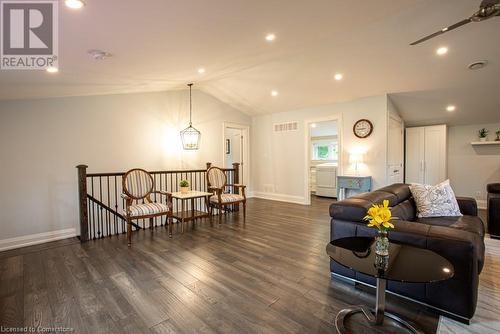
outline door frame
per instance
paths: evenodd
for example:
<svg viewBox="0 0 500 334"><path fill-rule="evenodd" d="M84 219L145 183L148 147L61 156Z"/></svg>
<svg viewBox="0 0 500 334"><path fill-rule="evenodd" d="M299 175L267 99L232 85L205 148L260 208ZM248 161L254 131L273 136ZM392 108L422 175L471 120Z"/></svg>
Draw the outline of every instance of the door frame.
<svg viewBox="0 0 500 334"><path fill-rule="evenodd" d="M322 118L316 118L308 119L304 120L304 149L305 153L304 166L304 205L311 205L310 184L310 156L311 152L310 145L310 124L328 121L337 121L338 136L338 160L337 175L342 175L343 168L342 164L343 150L343 125L342 114L334 114L330 116L326 116Z"/></svg>
<svg viewBox="0 0 500 334"><path fill-rule="evenodd" d="M387 131L386 146L389 151L389 140L390 142L389 133L391 119L398 122L401 126L401 155L402 159L400 168L402 172L402 180L401 184L405 182L406 167L405 158L406 160L405 153L406 149L405 148L406 143L405 140L405 125L404 121L400 115L392 112L388 112L387 121ZM386 165L386 182L388 182L390 176L389 167L389 154L387 154Z"/></svg>
<svg viewBox="0 0 500 334"><path fill-rule="evenodd" d="M247 191L249 194L250 183L251 179L251 175L250 152L250 126L245 124L236 123L230 122L222 122L222 143L221 147L222 157L222 165L225 166L225 157L226 153L225 144L226 146L225 137L225 129L227 128L238 129L242 130L243 140L243 150L242 154L243 158L244 178L247 180L240 179L240 183L247 186Z"/></svg>

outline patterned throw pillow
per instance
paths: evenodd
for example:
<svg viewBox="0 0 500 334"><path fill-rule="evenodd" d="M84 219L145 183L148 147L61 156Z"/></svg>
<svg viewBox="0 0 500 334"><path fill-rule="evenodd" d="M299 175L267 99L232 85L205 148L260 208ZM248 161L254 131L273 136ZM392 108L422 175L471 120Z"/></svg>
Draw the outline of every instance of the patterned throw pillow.
<svg viewBox="0 0 500 334"><path fill-rule="evenodd" d="M449 179L434 186L419 184L410 184L410 190L416 203L418 217L422 218L427 217L461 216L462 216L454 193L449 183Z"/></svg>

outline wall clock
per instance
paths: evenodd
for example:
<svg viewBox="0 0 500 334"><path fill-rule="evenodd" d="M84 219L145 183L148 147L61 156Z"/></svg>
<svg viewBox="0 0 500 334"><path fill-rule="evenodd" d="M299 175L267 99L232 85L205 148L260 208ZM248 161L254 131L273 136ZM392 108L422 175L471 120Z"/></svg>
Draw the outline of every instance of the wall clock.
<svg viewBox="0 0 500 334"><path fill-rule="evenodd" d="M373 125L369 120L365 119L360 119L354 124L353 129L354 134L359 138L365 138L371 135L371 134L373 130Z"/></svg>

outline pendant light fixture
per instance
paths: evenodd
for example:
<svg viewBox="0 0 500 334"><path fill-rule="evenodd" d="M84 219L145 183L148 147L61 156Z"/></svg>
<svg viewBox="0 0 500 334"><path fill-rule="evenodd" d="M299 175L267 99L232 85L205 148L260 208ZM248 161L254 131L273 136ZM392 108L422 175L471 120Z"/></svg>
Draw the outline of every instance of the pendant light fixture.
<svg viewBox="0 0 500 334"><path fill-rule="evenodd" d="M188 83L189 91L190 103L189 107L190 113L190 117L189 126L180 132L183 148L185 150L199 150L199 142L201 134L198 130L192 127L192 89L193 83Z"/></svg>

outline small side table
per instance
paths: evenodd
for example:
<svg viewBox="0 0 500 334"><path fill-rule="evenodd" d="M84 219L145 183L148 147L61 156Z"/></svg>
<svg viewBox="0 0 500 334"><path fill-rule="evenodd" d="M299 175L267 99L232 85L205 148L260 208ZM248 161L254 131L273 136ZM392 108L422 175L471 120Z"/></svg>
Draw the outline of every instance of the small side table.
<svg viewBox="0 0 500 334"><path fill-rule="evenodd" d="M454 266L446 259L437 253L430 250L411 246L406 244L390 241L389 256L376 255L374 238L366 237L347 237L330 241L325 250L332 260L349 269L376 278L376 291L375 310L371 309L367 306L352 306L342 310L337 314L335 322L337 333L342 334L348 333L345 324L346 318L356 313L363 313L371 326L379 326L383 324L385 319L389 318L414 334L424 334L421 330L403 319L399 315L385 312L385 298L387 281L414 283L429 283L442 281L452 278L455 273ZM408 267L408 263L413 264Z"/></svg>
<svg viewBox="0 0 500 334"><path fill-rule="evenodd" d="M355 190L359 192L367 192L371 191L372 177L370 176L360 176L342 175L344 176L337 175L337 200L339 201L346 198L346 190Z"/></svg>
<svg viewBox="0 0 500 334"><path fill-rule="evenodd" d="M173 217L181 222L181 228L182 234L184 231L184 221L193 221L193 225L196 219L201 218L209 217L208 206L209 202L209 196L213 195L212 193L197 191L189 191L186 193L176 192L172 193L172 198L174 198L181 201L181 210L173 213ZM195 210L195 199L200 198L205 198L205 204L206 212L202 211ZM185 204L186 200L191 200L191 209L189 213Z"/></svg>

